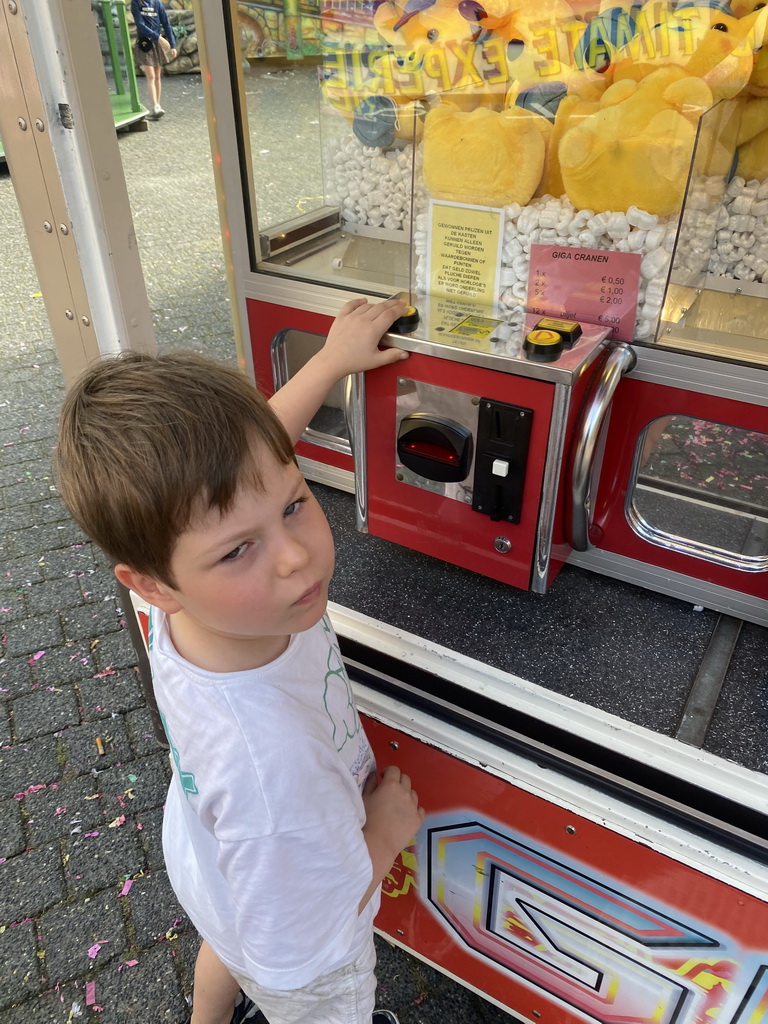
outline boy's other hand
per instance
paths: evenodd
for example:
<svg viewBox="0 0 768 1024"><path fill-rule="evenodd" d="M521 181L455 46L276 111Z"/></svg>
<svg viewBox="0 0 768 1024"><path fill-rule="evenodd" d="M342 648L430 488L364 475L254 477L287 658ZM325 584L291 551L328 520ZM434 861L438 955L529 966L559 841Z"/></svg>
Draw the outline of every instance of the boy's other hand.
<svg viewBox="0 0 768 1024"><path fill-rule="evenodd" d="M394 321L405 314L408 305L398 299L390 299L373 303L364 298L357 298L345 303L334 321L320 355L333 366L333 375L337 378L394 363L407 358L408 353L396 348L379 349L379 342Z"/></svg>
<svg viewBox="0 0 768 1024"><path fill-rule="evenodd" d="M426 814L425 809L419 805L417 793L412 787L410 778L393 765L384 770L379 780L373 775L368 778L363 790L363 797L366 813L364 831L369 848L374 844L385 858L389 857L387 870L397 856L412 840L418 831Z"/></svg>

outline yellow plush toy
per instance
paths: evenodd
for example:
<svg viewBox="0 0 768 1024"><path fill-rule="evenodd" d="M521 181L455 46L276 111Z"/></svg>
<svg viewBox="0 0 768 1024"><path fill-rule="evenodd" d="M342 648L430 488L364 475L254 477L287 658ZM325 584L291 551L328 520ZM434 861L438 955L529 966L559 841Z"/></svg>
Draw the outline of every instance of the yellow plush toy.
<svg viewBox="0 0 768 1024"><path fill-rule="evenodd" d="M689 76L702 79L711 90L715 102L737 96L748 83L753 70L754 50L762 46L768 26L768 9L759 9L741 18L731 17L719 9L706 7L684 7L677 10L656 0L640 9L637 20L637 34L612 60L613 82L627 78L638 81L657 68L675 65L683 68Z"/></svg>
<svg viewBox="0 0 768 1024"><path fill-rule="evenodd" d="M559 183L575 206L600 211L625 211L632 205L662 216L678 212L681 206L691 163L699 118L718 101L730 99L742 91L754 69L753 50L762 44L768 24L768 9L759 9L738 19L711 8L683 8L676 10L657 0L642 7L637 19L637 36L614 56L603 85L590 81L585 88L577 85L558 110L550 150L547 189L556 195ZM711 119L707 121L700 174L727 174L732 158Z"/></svg>
<svg viewBox="0 0 768 1024"><path fill-rule="evenodd" d="M672 65L653 71L638 82L628 79L616 81L605 89L596 105L592 89L585 105L574 101L564 112L569 124L561 136L558 151L559 166L566 194L576 207L597 212L625 211L632 205L661 216L676 212L681 207L696 134L695 124L701 114L712 105L712 92L702 79L688 77L680 67Z"/></svg>
<svg viewBox="0 0 768 1024"><path fill-rule="evenodd" d="M757 55L747 88L738 100L741 114L738 141L738 156L736 173L748 180L755 179L761 181L768 179L768 47L763 47ZM762 4L763 0L748 0L734 9L746 14L750 14L757 4Z"/></svg>
<svg viewBox="0 0 768 1024"><path fill-rule="evenodd" d="M516 106L498 113L482 106L468 112L459 110L449 104L440 104L428 112L425 123L423 175L426 188L432 197L449 201L499 208L512 203L527 204L534 194L542 174L545 155L545 136L550 124L542 117Z"/></svg>

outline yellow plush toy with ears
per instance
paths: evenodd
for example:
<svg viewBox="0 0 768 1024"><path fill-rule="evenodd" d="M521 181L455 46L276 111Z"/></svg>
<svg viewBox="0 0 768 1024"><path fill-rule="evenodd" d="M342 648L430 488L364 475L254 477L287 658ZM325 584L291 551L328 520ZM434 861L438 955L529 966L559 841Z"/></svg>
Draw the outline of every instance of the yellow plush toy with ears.
<svg viewBox="0 0 768 1024"><path fill-rule="evenodd" d="M424 136L423 176L425 186L432 197L449 201L499 208L514 203L527 204L533 196L542 174L545 156L545 135L550 123L538 115L516 106L498 113L483 106L469 112L459 110L450 104L441 103L427 113Z"/></svg>
<svg viewBox="0 0 768 1024"><path fill-rule="evenodd" d="M567 97L558 110L553 137L557 158L550 161L550 176L556 189L558 168L564 189L574 206L600 211L625 211L632 205L664 217L680 210L693 154L698 121L716 102L736 96L748 82L754 65L753 50L761 45L768 25L768 9L760 9L738 20L710 8L682 8L676 11L658 2L644 7L638 16L638 35L615 55L602 87L592 82ZM706 173L726 173L731 157L715 139Z"/></svg>
<svg viewBox="0 0 768 1024"><path fill-rule="evenodd" d="M575 101L564 112L569 124L559 140L558 160L565 192L576 207L597 212L624 211L633 205L662 217L675 212L681 207L696 134L696 120L712 103L712 93L703 79L688 77L681 68L671 65L654 70L640 81L625 79L610 84L595 103L593 90L585 105Z"/></svg>

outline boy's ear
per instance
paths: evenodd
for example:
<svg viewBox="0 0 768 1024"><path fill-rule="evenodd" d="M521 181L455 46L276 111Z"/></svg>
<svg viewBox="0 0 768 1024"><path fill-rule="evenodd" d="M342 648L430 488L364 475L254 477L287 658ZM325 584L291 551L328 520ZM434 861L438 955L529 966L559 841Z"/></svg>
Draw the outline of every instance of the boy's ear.
<svg viewBox="0 0 768 1024"><path fill-rule="evenodd" d="M133 591L150 604L169 614L179 611L182 606L174 596L171 589L156 579L134 570L125 564L119 563L114 568L115 577L127 588Z"/></svg>

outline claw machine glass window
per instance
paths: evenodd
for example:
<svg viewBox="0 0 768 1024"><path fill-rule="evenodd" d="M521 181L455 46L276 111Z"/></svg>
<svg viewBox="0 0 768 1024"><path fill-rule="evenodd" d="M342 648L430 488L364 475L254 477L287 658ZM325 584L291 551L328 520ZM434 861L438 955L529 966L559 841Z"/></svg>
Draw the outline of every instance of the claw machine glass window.
<svg viewBox="0 0 768 1024"><path fill-rule="evenodd" d="M253 215L252 234L254 268L353 290L385 295L408 289L413 157L412 126L383 92L378 62L386 58L372 21L374 4L343 2L335 9L327 5L321 10L319 55L288 62L252 61L244 77L250 159L253 166Z"/></svg>

